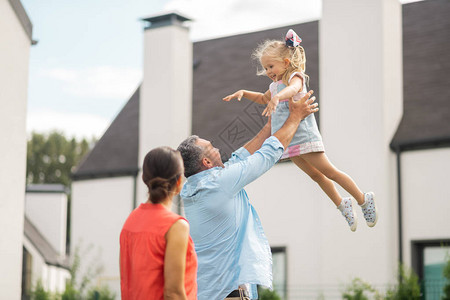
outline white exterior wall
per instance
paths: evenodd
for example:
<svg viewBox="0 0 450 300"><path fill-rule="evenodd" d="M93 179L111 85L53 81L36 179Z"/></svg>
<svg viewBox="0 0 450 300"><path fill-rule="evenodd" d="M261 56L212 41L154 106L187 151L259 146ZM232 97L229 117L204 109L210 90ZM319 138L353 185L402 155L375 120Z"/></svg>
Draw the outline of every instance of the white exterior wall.
<svg viewBox="0 0 450 300"><path fill-rule="evenodd" d="M147 29L144 33L144 75L141 87L140 104L140 127L139 166L150 149L160 146L169 146L173 148L178 147L179 143L191 134L192 86L192 43L189 38L189 32L188 28L176 25ZM138 203L147 201L147 195L144 184L139 179L138 186Z"/></svg>
<svg viewBox="0 0 450 300"><path fill-rule="evenodd" d="M384 286L395 279L397 264L397 207L395 155L389 151L389 143L402 116L401 13L400 3L392 0L342 1L324 0L319 32L320 44L320 99L321 129L327 154L334 165L351 176L362 190L375 192L380 217L376 226L370 229L366 224L361 211L357 206L359 225L356 232L351 232L339 211L315 183L291 163L277 165L264 176L248 187L250 198L258 210L271 246L287 246L288 291L290 299L315 299L321 294L327 299L340 299L342 287L357 276L377 286ZM338 186L343 196L349 195Z"/></svg>
<svg viewBox="0 0 450 300"><path fill-rule="evenodd" d="M327 255L332 255L332 251L323 248L321 242L324 232L329 229L330 222L335 234L348 235L349 229L345 222L337 212L333 204L320 189L306 174L302 172L292 163L286 162L277 165L255 181L246 187L250 201L259 214L264 230L271 246L276 247L286 246L288 291L289 299L306 299L311 295L313 300L317 298L316 290L310 294L298 290L313 286L317 287L323 278L320 270L323 263L322 258ZM278 184L282 182L282 187Z"/></svg>
<svg viewBox="0 0 450 300"><path fill-rule="evenodd" d="M23 246L25 247L32 257L32 264L31 268L32 274L32 285L34 288L38 280L42 280L41 281L47 291L53 292L60 293L64 292L65 288L66 281L70 279L70 272L65 269L53 266L47 265L41 255L31 242L25 237L23 240Z"/></svg>
<svg viewBox="0 0 450 300"><path fill-rule="evenodd" d="M450 239L450 199L449 180L447 172L450 168L450 148L441 148L443 149L403 152L401 156L402 193L403 227L403 251L405 263L411 264L411 241L416 240Z"/></svg>
<svg viewBox="0 0 450 300"><path fill-rule="evenodd" d="M350 232L340 233L328 217L323 220L326 225L321 242L323 249L331 249L323 253L321 270L322 282L333 282L352 277L359 277L376 285L390 283L395 277L397 262L397 238L395 156L390 152L389 145L402 114L402 68L401 3L393 0L340 1L324 0L323 5L323 14L319 29L320 46L321 129L329 157L334 164L352 177L363 191L373 190L376 194L379 213L379 223L373 228L368 228L358 208L360 222L356 234Z"/></svg>
<svg viewBox="0 0 450 300"><path fill-rule="evenodd" d="M104 265L104 270L100 277L95 279L93 283L101 282L107 284L119 297L120 293L119 250L119 238L122 227L126 219L132 210L133 202L134 177L115 177L110 178L75 181L72 184L72 210L71 215L72 219L71 230L71 254L74 254L75 247L81 246L81 253L85 252L89 245L94 245L94 248L85 256L81 256L81 261L82 269L80 274L90 265Z"/></svg>
<svg viewBox="0 0 450 300"><path fill-rule="evenodd" d="M0 155L2 167L0 173L0 265L3 270L8 270L8 272L0 272L0 283L1 299L19 299L21 294L21 278L24 200L24 194L26 166L26 109L28 85L28 71L30 46L31 42L10 4L8 0L0 0L0 99L1 103L0 116Z"/></svg>
<svg viewBox="0 0 450 300"><path fill-rule="evenodd" d="M49 242L58 253L62 256L64 256L66 252L67 211L67 195L63 193L26 193L25 214L29 219Z"/></svg>

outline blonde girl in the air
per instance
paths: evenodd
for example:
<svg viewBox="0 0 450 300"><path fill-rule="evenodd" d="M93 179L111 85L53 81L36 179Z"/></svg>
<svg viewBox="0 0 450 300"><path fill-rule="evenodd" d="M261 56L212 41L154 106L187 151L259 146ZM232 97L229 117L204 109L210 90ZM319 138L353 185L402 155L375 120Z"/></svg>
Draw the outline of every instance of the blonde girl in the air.
<svg viewBox="0 0 450 300"><path fill-rule="evenodd" d="M308 77L305 73L306 58L304 49L300 45L301 39L291 28L286 35L285 41L269 40L258 46L253 53L253 57L259 60L263 70L259 71L258 75L266 75L273 81L265 93L254 92L245 90L240 90L222 99L226 101L236 98L240 101L243 97L260 104L268 104L262 114L271 117L272 134L280 129L288 117L289 113L288 99L292 97L296 100L300 99L307 93L306 84ZM298 129L289 146L282 155L281 159L288 158L315 181L335 204L345 218L352 231L356 231L357 219L351 197L341 197L333 182L337 183L353 196L362 209L367 224L371 227L375 226L378 218L373 192L363 193L350 176L339 170L329 161L324 151L324 145L314 115L312 114L300 122Z"/></svg>

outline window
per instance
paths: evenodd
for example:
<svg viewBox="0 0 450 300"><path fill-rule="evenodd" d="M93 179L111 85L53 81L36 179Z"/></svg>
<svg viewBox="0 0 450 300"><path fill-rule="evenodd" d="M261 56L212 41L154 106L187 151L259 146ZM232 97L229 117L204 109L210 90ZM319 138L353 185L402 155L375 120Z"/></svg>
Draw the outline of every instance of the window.
<svg viewBox="0 0 450 300"><path fill-rule="evenodd" d="M418 275L421 282L422 292L425 299L440 299L443 295L443 288L446 281L443 275L443 269L450 255L450 240L431 240L427 241L412 241L412 266L414 270Z"/></svg>
<svg viewBox="0 0 450 300"><path fill-rule="evenodd" d="M286 288L287 290L287 262L286 247L272 247L273 271L273 287L276 292L282 299L286 299L287 293Z"/></svg>
<svg viewBox="0 0 450 300"><path fill-rule="evenodd" d="M32 269L31 271L32 263L32 257L25 247L23 247L23 252L22 273L22 294L21 299L24 300L30 299L30 292L32 288L31 283Z"/></svg>

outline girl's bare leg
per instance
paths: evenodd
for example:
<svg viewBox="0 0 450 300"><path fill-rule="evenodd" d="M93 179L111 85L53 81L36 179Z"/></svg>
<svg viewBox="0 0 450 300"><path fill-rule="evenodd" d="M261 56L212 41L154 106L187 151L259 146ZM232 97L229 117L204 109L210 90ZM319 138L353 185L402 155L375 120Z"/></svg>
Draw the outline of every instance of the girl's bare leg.
<svg viewBox="0 0 450 300"><path fill-rule="evenodd" d="M295 163L295 164L315 181L334 203L337 207L340 205L342 198L335 186L333 182L318 170L301 157L297 156L290 159Z"/></svg>
<svg viewBox="0 0 450 300"><path fill-rule="evenodd" d="M300 156L308 163L315 168L329 179L334 181L337 183L355 198L355 199L361 206L364 202L364 195L350 176L339 170L329 161L325 153L321 152L314 152L312 153L308 153Z"/></svg>

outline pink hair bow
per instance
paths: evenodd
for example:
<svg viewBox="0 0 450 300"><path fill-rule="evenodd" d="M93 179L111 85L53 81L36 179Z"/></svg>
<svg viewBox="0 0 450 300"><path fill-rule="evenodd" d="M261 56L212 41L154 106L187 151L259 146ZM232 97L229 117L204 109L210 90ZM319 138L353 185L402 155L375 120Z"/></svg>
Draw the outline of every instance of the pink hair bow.
<svg viewBox="0 0 450 300"><path fill-rule="evenodd" d="M302 41L302 39L291 29L290 28L285 37L285 40L286 46L291 47L295 47L300 46L300 44Z"/></svg>

